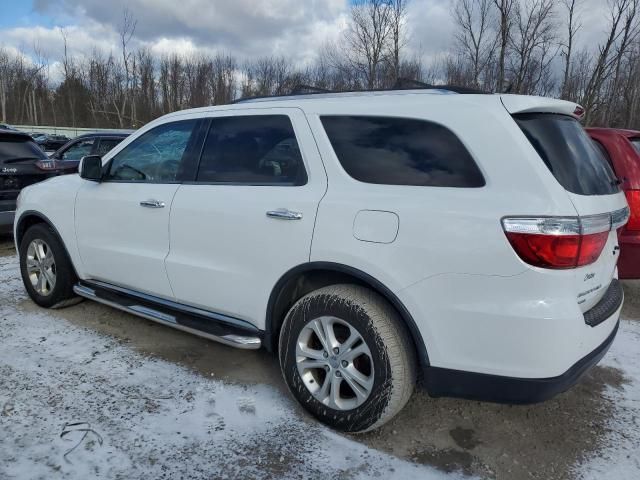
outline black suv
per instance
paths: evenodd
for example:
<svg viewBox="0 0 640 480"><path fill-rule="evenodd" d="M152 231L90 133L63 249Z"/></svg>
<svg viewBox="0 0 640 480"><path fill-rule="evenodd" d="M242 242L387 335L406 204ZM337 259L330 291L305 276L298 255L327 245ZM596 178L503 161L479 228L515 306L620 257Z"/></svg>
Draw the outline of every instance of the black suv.
<svg viewBox="0 0 640 480"><path fill-rule="evenodd" d="M38 145L45 151L55 151L60 148L68 142L69 138L63 135L58 135L46 134L39 137L35 140Z"/></svg>
<svg viewBox="0 0 640 480"><path fill-rule="evenodd" d="M0 233L8 233L12 231L17 196L22 188L50 177L70 172L55 167L44 152L28 134L12 130L0 129Z"/></svg>
<svg viewBox="0 0 640 480"><path fill-rule="evenodd" d="M54 153L50 155L50 159L55 161L54 166L61 169L71 169L75 174L81 158L88 155L96 155L103 156L133 132L131 131L120 131L118 132L99 132L80 135L67 143Z"/></svg>

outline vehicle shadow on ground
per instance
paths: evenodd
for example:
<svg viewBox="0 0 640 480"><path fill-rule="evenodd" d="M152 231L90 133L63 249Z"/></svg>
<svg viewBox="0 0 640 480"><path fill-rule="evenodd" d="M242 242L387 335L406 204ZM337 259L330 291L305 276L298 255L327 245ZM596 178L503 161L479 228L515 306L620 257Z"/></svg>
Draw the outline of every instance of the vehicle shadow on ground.
<svg viewBox="0 0 640 480"><path fill-rule="evenodd" d="M533 478L556 479L572 477L572 467L593 455L601 446L608 431L608 422L614 414L614 403L604 392L609 388L619 389L626 382L620 371L613 368L598 366L591 370L574 388L545 403L528 406L512 406L453 399L432 399L423 391L417 391L403 411L388 424L376 431L360 435L349 435L353 440L411 461L432 466L444 471L456 471L485 478L526 479ZM236 384L269 384L282 392L299 415L305 415L300 407L288 395L275 357L264 351L241 351L159 325L92 302L84 302L69 308L48 312L80 326L114 337L139 352L183 365L205 376ZM9 239L0 243L0 256L10 255L15 253ZM19 306L26 311L37 311L39 307L25 299ZM640 288L634 284L624 290ZM631 302L630 309L638 308ZM623 314L627 318L638 318Z"/></svg>

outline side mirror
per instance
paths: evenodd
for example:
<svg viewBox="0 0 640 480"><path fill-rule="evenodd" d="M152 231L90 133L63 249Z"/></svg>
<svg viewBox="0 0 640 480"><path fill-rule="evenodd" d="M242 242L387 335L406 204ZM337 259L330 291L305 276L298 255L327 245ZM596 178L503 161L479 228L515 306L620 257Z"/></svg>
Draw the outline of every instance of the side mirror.
<svg viewBox="0 0 640 480"><path fill-rule="evenodd" d="M102 178L102 158L98 155L89 155L84 157L80 160L79 169L80 177L84 179L96 182L101 182Z"/></svg>

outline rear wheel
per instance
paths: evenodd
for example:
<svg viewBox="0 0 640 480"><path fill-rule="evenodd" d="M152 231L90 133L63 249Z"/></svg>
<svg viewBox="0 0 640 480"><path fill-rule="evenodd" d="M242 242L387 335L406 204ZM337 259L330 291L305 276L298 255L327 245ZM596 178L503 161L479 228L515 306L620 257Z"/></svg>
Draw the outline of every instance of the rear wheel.
<svg viewBox="0 0 640 480"><path fill-rule="evenodd" d="M286 318L280 334L279 353L283 375L291 392L312 415L335 429L348 432L361 432L374 429L387 422L402 409L412 394L415 382L415 354L412 342L397 313L381 296L366 288L354 285L336 285L323 288L306 295L293 306Z"/></svg>
<svg viewBox="0 0 640 480"><path fill-rule="evenodd" d="M53 230L47 224L36 224L26 231L20 245L20 262L21 274L25 288L33 301L44 308L58 308L75 302L77 298L73 291L73 287L77 280L74 270L61 241Z"/></svg>

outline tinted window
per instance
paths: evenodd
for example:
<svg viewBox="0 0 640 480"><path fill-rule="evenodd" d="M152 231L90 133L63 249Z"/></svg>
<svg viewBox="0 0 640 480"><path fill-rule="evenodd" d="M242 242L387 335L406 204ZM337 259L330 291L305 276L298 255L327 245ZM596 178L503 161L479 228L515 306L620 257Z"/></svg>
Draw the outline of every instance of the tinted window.
<svg viewBox="0 0 640 480"><path fill-rule="evenodd" d="M322 122L340 163L349 175L359 181L378 184L451 187L481 187L486 183L475 162L455 134L443 126L423 120L381 117L330 116L322 118Z"/></svg>
<svg viewBox="0 0 640 480"><path fill-rule="evenodd" d="M300 185L306 183L306 175L302 158L292 125L288 117L283 115L263 115L259 116L240 116L217 118L213 119L204 147L196 181L216 183L271 184Z"/></svg>
<svg viewBox="0 0 640 480"><path fill-rule="evenodd" d="M637 139L631 139L631 142L634 147L637 151L639 154L640 152L640 138L635 138Z"/></svg>
<svg viewBox="0 0 640 480"><path fill-rule="evenodd" d="M103 156L111 150L123 140L120 138L102 138L99 144L95 153L97 155Z"/></svg>
<svg viewBox="0 0 640 480"><path fill-rule="evenodd" d="M619 191L615 177L608 163L577 120L568 116L553 114L519 114L514 116L516 121L541 158L557 180L567 191L582 195L606 195L615 193Z"/></svg>
<svg viewBox="0 0 640 480"><path fill-rule="evenodd" d="M24 160L31 160L46 159L47 155L42 150L36 143L30 140L17 140L5 137L0 137L0 163Z"/></svg>
<svg viewBox="0 0 640 480"><path fill-rule="evenodd" d="M107 176L107 180L146 182L157 183L173 182L177 180L177 174L197 120L188 120L160 125L137 138L114 156L110 163L109 172Z"/></svg>
<svg viewBox="0 0 640 480"><path fill-rule="evenodd" d="M96 139L89 139L85 140L81 140L70 146L67 150L63 152L61 158L65 160L79 160L83 157L90 154L94 143Z"/></svg>

